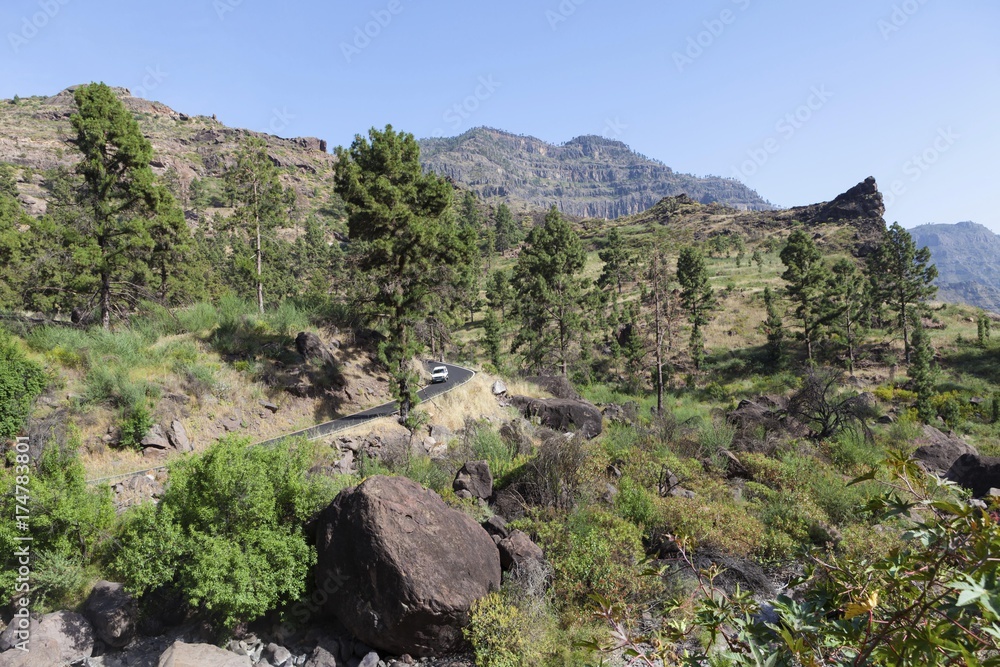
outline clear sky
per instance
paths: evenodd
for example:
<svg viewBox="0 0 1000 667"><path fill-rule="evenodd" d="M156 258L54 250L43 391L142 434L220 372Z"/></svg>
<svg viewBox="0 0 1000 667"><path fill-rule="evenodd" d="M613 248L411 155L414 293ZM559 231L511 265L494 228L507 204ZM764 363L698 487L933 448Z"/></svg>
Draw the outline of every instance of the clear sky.
<svg viewBox="0 0 1000 667"><path fill-rule="evenodd" d="M842 0L835 2L776 0L645 1L637 0L365 0L326 2L311 0L5 0L0 7L0 97L52 94L72 84L102 80L190 114L216 114L225 124L288 136L319 136L334 145L349 143L355 134L390 123L419 137L457 134L481 124L561 143L584 133L612 136L682 172L738 177L776 205L789 206L827 200L873 174L890 203L887 219L911 226L927 222L977 221L1000 233L996 186L1000 148L1000 4L993 0Z"/></svg>

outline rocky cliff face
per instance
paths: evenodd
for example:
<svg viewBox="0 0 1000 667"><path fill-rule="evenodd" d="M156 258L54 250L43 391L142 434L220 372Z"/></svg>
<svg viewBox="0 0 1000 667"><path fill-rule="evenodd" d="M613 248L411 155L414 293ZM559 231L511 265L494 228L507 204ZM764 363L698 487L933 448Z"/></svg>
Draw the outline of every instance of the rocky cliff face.
<svg viewBox="0 0 1000 667"><path fill-rule="evenodd" d="M769 210L774 208L753 191L737 181L715 177L701 178L675 172L668 166L635 153L624 143L597 136L581 136L557 147L534 137L521 136L486 128L476 128L458 137L445 139L425 139L420 142L424 167L470 187L485 197L526 203L535 208L546 209L554 205L567 214L580 217L612 219L644 212L665 197L686 194L704 204L719 202L741 210Z"/></svg>
<svg viewBox="0 0 1000 667"><path fill-rule="evenodd" d="M971 222L962 222L955 224L926 224L910 230L918 247L926 246L931 250L932 260L937 267L939 276L936 282L939 288L938 298L945 301L966 303L1000 314L1000 237L984 226Z"/></svg>

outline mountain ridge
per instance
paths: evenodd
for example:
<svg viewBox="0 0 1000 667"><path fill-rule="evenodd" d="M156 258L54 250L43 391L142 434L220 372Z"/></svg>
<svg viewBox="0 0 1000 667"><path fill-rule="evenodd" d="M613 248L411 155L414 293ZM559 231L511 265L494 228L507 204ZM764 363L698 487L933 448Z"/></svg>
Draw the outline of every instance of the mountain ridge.
<svg viewBox="0 0 1000 667"><path fill-rule="evenodd" d="M1000 314L1000 237L985 226L971 221L964 221L954 224L928 223L909 230L918 247L927 246L931 251L932 260L938 268L939 275L936 283L939 289L938 298L944 301L956 301L979 307Z"/></svg>
<svg viewBox="0 0 1000 667"><path fill-rule="evenodd" d="M525 204L544 210L555 204L563 213L579 217L613 219L641 213L665 198L684 194L703 204L718 203L742 210L772 210L776 208L745 185L734 180L715 176L701 177L679 173L664 163L635 152L625 142L596 135L581 135L561 144L553 144L529 135L518 135L494 128L477 127L455 137L420 139L421 159L425 170L434 171L469 187L486 199Z"/></svg>

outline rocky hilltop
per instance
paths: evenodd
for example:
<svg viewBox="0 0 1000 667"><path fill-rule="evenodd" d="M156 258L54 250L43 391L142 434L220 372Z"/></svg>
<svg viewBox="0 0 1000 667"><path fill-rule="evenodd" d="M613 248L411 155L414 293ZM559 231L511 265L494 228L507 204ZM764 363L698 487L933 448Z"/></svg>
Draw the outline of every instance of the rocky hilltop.
<svg viewBox="0 0 1000 667"><path fill-rule="evenodd" d="M665 198L644 213L618 221L625 225L649 225L668 226L681 236L686 235L696 241L704 241L714 236L739 234L747 241L758 241L775 234L782 235L799 226L810 228L818 245L832 249L848 250L859 257L871 254L886 230L884 200L873 176L868 178L828 202L769 211L741 211L719 203L703 204L685 195Z"/></svg>
<svg viewBox="0 0 1000 667"><path fill-rule="evenodd" d="M113 88L120 99L135 116L154 149L153 170L160 176L170 174L173 188L190 215L195 209L210 218L225 204L219 197L210 198L202 205L188 197L193 181L202 181L206 191L219 195L221 176L232 160L240 140L246 136L257 136L266 140L270 157L275 164L285 168L283 178L296 192L300 211L322 213L332 194L332 176L335 158L327 152L326 141L313 137L288 139L242 129L229 128L213 117L186 115L161 103L134 97L127 88ZM31 215L43 215L46 209L45 171L69 167L79 160L70 119L76 108L73 93L76 87L70 87L51 97L40 96L0 101L0 161L28 168L36 173L23 179L19 186L22 203Z"/></svg>
<svg viewBox="0 0 1000 667"><path fill-rule="evenodd" d="M939 288L938 298L943 301L967 303L1000 314L1000 237L985 227L970 221L953 224L926 224L912 229L911 233L918 247L926 246L930 249L939 273L937 284Z"/></svg>
<svg viewBox="0 0 1000 667"><path fill-rule="evenodd" d="M562 145L554 145L533 137L516 135L490 128L476 128L457 137L424 139L420 143L424 168L444 175L471 188L487 199L504 200L511 204L525 203L536 208L546 209L555 204L563 213L580 217L613 219L644 212L665 197L684 194L703 204L719 203L740 210L769 210L774 208L755 192L737 181L718 177L701 178L676 172L668 166L634 152L624 143L598 136L580 136Z"/></svg>

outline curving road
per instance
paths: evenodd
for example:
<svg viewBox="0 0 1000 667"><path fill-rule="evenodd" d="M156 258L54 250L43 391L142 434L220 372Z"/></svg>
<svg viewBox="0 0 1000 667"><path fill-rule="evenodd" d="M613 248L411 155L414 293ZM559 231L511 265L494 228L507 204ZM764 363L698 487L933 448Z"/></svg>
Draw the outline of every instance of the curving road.
<svg viewBox="0 0 1000 667"><path fill-rule="evenodd" d="M271 445L291 437L305 437L310 440L316 439L377 419L394 415L399 411L398 402L390 402L364 411L323 423L295 432L257 443L259 445ZM465 368L442 362L424 361L425 366L428 370L437 366L448 367L449 377L446 382L428 385L417 392L421 402L434 398L468 382L475 376L475 372Z"/></svg>

